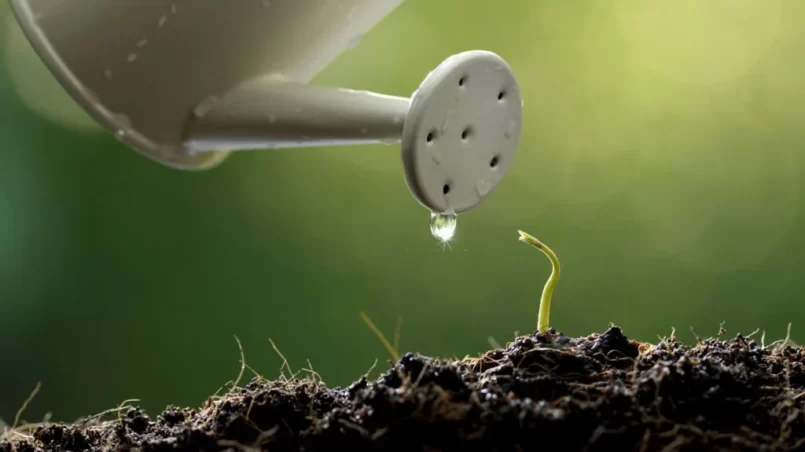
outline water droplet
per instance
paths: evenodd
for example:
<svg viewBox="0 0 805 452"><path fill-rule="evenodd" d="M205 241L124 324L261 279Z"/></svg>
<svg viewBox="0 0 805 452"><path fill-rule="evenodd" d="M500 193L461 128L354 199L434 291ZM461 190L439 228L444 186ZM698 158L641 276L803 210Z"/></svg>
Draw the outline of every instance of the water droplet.
<svg viewBox="0 0 805 452"><path fill-rule="evenodd" d="M105 69L104 71L104 75L107 79L111 79L112 77L112 71L109 69Z"/></svg>
<svg viewBox="0 0 805 452"><path fill-rule="evenodd" d="M432 235L441 242L445 243L450 241L454 237L457 224L457 215L453 213L439 214L431 213L430 220L430 230Z"/></svg>
<svg viewBox="0 0 805 452"><path fill-rule="evenodd" d="M479 180L476 184L476 192L480 197L484 197L489 194L494 184L486 180Z"/></svg>
<svg viewBox="0 0 805 452"><path fill-rule="evenodd" d="M163 15L159 18L158 23L158 27L161 28L164 26L167 20L167 16Z"/></svg>
<svg viewBox="0 0 805 452"><path fill-rule="evenodd" d="M130 63L131 63L135 62L138 56L134 53L130 53L127 57L127 61Z"/></svg>
<svg viewBox="0 0 805 452"><path fill-rule="evenodd" d="M118 130L117 130L115 134L118 139L122 139L124 138L126 134L125 130L120 129Z"/></svg>
<svg viewBox="0 0 805 452"><path fill-rule="evenodd" d="M135 43L138 48L142 48L148 44L148 39L144 38Z"/></svg>
<svg viewBox="0 0 805 452"><path fill-rule="evenodd" d="M446 134L447 129L449 125L450 120L454 112L451 109L447 114L441 126L441 133L442 135Z"/></svg>
<svg viewBox="0 0 805 452"><path fill-rule="evenodd" d="M433 152L432 155L432 160L436 165L440 165L441 164L443 160L441 154L438 152Z"/></svg>
<svg viewBox="0 0 805 452"><path fill-rule="evenodd" d="M511 120L510 120L505 130L504 135L507 139L512 137L513 136L517 126L517 121L513 119Z"/></svg>
<svg viewBox="0 0 805 452"><path fill-rule="evenodd" d="M172 3L170 6L171 12L172 14L176 14L177 10L177 6L176 3Z"/></svg>

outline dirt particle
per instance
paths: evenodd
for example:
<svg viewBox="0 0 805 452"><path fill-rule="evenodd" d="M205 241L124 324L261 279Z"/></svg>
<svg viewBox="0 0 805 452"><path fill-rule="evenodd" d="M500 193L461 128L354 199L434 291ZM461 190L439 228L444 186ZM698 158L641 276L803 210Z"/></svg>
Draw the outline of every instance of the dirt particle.
<svg viewBox="0 0 805 452"><path fill-rule="evenodd" d="M192 416L194 412L173 406L168 406L164 412L160 415L159 419L162 424L168 427L172 427L176 426L185 422L188 416Z"/></svg>
<svg viewBox="0 0 805 452"><path fill-rule="evenodd" d="M146 414L141 409L132 407L127 410L122 420L123 425L128 429L134 433L139 434L145 433L149 426L149 420Z"/></svg>

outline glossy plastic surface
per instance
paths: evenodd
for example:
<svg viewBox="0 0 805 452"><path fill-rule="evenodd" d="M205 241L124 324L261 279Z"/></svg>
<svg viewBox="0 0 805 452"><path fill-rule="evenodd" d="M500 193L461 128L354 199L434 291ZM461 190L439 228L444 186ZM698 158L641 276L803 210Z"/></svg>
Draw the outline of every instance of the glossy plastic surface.
<svg viewBox="0 0 805 452"><path fill-rule="evenodd" d="M401 0L77 0L10 0L18 21L37 52L64 88L101 124L128 145L155 160L174 168L191 169L209 168L223 160L227 152L188 153L184 141L185 128L198 105L212 96L219 96L247 81L274 74L298 82L306 82L399 5Z"/></svg>

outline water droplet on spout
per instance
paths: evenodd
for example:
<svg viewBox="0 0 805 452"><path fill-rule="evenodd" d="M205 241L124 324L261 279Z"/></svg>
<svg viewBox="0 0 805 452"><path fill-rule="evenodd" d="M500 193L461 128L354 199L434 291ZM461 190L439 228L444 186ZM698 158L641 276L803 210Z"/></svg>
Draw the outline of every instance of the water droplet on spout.
<svg viewBox="0 0 805 452"><path fill-rule="evenodd" d="M457 225L457 215L453 213L447 213L443 214L431 213L430 220L430 230L432 235L438 240L443 243L449 242L454 237Z"/></svg>

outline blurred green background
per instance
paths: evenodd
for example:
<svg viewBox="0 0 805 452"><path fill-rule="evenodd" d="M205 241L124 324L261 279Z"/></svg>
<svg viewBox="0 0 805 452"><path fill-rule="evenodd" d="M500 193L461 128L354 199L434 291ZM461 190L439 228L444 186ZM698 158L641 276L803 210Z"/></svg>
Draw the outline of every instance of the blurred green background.
<svg viewBox="0 0 805 452"><path fill-rule="evenodd" d="M271 337L296 370L309 360L329 385L344 385L367 370L377 357L385 369L386 352L358 318L363 310L389 335L402 317L402 348L440 356L474 355L487 349L490 335L502 343L535 327L537 302L550 266L542 254L517 241L517 228L533 233L556 250L565 268L554 298L553 325L569 335L601 332L610 321L620 324L631 338L652 341L675 328L683 340L715 334L723 320L730 334L766 329L769 341L783 337L790 321L794 339L805 336L802 174L805 167L805 3L799 0L552 1L409 0L318 76L318 82L405 96L447 55L474 48L493 50L508 60L518 76L525 102L523 135L517 157L504 182L483 205L459 217L458 233L450 249L443 249L428 232L428 213L412 199L404 183L397 145L239 153L214 170L194 174L167 169L126 148L88 120L46 72L11 18L7 2L0 2L0 318L0 416L8 421L39 379L44 386L24 418L35 422L47 412L64 421L106 409L134 397L155 416L167 403L196 406L239 371L236 335L242 340L248 363L268 377L276 376L281 363L267 341Z"/></svg>

